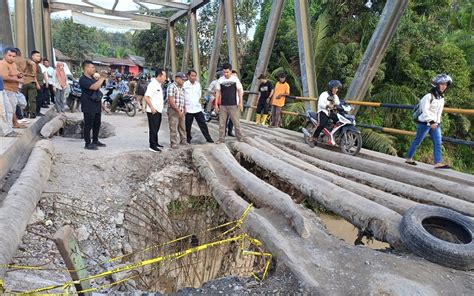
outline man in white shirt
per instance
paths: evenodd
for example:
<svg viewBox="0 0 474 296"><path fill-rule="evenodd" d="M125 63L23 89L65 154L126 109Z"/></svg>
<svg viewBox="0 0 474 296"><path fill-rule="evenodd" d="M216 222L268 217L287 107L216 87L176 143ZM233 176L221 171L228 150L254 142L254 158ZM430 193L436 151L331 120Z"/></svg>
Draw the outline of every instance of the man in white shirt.
<svg viewBox="0 0 474 296"><path fill-rule="evenodd" d="M45 103L49 105L52 101L53 104L55 102L54 98L55 92L54 94L53 82L52 84L55 69L51 66L49 60L46 58L43 59L43 64L46 69L46 72L49 86L48 89L45 89Z"/></svg>
<svg viewBox="0 0 474 296"><path fill-rule="evenodd" d="M197 72L194 70L189 70L187 74L188 79L183 86L185 97L186 112L185 119L187 141L190 145L192 138L192 133L191 135L192 125L195 118L201 131L203 135L208 143L214 143L210 135L204 116L200 100L202 91L200 83L197 80Z"/></svg>
<svg viewBox="0 0 474 296"><path fill-rule="evenodd" d="M155 79L153 79L148 86L144 96L147 105L146 110L148 119L149 129L149 150L153 152L161 152L161 148L164 146L158 144L158 134L161 124L162 118L162 114L164 102L164 93L162 85L166 79L166 73L162 68L158 68L155 73Z"/></svg>

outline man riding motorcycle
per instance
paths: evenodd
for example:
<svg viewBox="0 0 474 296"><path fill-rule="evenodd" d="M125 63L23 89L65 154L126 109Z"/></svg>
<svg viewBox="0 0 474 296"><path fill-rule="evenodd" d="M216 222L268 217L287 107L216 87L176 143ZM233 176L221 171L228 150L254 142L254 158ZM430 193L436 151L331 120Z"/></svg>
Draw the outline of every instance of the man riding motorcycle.
<svg viewBox="0 0 474 296"><path fill-rule="evenodd" d="M329 125L329 119L333 119L333 122L337 122L338 118L335 112L336 106L340 105L340 101L337 93L342 87L342 83L338 80L330 80L327 86L327 91L323 92L319 97L318 102L318 106L317 119L318 125L313 135L312 142L315 146L317 141L322 130Z"/></svg>
<svg viewBox="0 0 474 296"><path fill-rule="evenodd" d="M111 112L115 112L117 108L118 102L119 100L123 98L123 96L128 95L129 89L127 84L122 78L122 76L119 72L116 76L118 82L116 83L117 93L113 99L113 101L111 105Z"/></svg>

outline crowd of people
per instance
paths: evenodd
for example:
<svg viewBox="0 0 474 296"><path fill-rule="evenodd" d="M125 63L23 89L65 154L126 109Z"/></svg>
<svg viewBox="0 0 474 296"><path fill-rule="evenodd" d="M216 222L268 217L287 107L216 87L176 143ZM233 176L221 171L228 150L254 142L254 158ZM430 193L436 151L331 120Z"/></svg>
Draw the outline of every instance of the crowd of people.
<svg viewBox="0 0 474 296"><path fill-rule="evenodd" d="M162 114L166 108L170 131L170 148L191 144L192 138L192 125L195 119L207 143L214 142L209 132L203 111L210 112L212 108L219 113L219 137L216 143L223 143L226 135L235 136L239 142L243 138L240 123L240 114L243 110L244 102L243 96L244 90L237 73L229 63L224 64L207 90L210 94L210 101L205 111L201 103L202 89L195 70L190 70L186 73L178 72L168 81L165 69L156 69L154 77L143 75L138 76L114 74L104 71L97 73L91 60L82 63L83 74L79 80L81 91L81 110L84 115L84 133L85 149L93 150L107 146L98 139L102 112L110 112L103 109L101 88L113 87L116 91L110 111L115 112L119 100L124 96L130 94L137 101L140 111L147 114L149 129L149 151L158 152L164 147L157 142L162 119ZM28 119L43 115L40 109L54 103L58 112L65 112L65 100L69 88L63 62L56 63L56 68L52 67L47 58L42 58L39 51L31 51L29 58L24 58L18 48L4 48L3 58L0 62L0 137L17 137L16 128L22 129L27 127ZM416 117L417 133L407 155L406 164L416 165L413 156L417 148L425 137L430 134L433 144L435 168L450 168L441 160L441 116L444 106L444 95L452 82L452 78L445 74L439 74L432 81L433 88L420 102ZM281 123L281 111L291 91L284 72L277 74L277 81L274 86L263 73L258 77L259 83L256 116L256 124L266 126L268 117L272 118L268 127L279 127ZM331 80L328 84L327 91L323 92L318 99L317 127L311 140L315 145L322 130L332 121L337 121L333 108L341 103L337 95L343 84L337 80Z"/></svg>
<svg viewBox="0 0 474 296"><path fill-rule="evenodd" d="M19 134L13 129L22 129L27 128L29 120L43 115L40 108L47 108L53 102L58 112L64 112L65 98L65 92L67 89L67 78L64 69L63 63L58 62L55 69L50 64L48 58L42 58L40 52L36 51L31 52L29 58L23 57L21 52L18 48L8 47L3 50L3 58L0 63L0 136L9 137L15 137Z"/></svg>

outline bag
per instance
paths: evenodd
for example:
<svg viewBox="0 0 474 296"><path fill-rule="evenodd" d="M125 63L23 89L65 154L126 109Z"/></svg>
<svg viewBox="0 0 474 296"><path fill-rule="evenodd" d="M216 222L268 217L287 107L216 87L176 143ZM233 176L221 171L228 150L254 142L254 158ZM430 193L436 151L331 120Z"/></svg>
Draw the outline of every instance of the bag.
<svg viewBox="0 0 474 296"><path fill-rule="evenodd" d="M97 90L92 93L91 100L95 102L101 102L103 95L101 91L99 90Z"/></svg>
<svg viewBox="0 0 474 296"><path fill-rule="evenodd" d="M412 118L415 123L417 123L420 121L418 120L419 116L423 113L423 111L420 106L421 100L414 106L413 111ZM431 93L430 105L433 101L433 96Z"/></svg>
<svg viewBox="0 0 474 296"><path fill-rule="evenodd" d="M145 95L148 84L145 82L140 82L138 85L136 93L138 94L136 95L141 95L141 96Z"/></svg>

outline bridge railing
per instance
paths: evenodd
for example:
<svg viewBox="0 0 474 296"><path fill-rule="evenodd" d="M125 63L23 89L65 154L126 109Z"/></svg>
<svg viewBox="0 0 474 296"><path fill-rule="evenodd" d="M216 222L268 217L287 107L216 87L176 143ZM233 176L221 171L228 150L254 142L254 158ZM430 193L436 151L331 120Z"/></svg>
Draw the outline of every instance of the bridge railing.
<svg viewBox="0 0 474 296"><path fill-rule="evenodd" d="M356 101L350 100L346 100L345 102L352 105L363 106L367 107L400 109L405 110L412 110L416 106L412 105L396 104L378 102ZM385 127L372 125L361 123L357 123L357 126L374 130L386 133L408 136L415 136L417 132ZM448 137L442 137L443 141L457 145L464 145L474 147L474 141L465 140ZM474 109L467 109L451 108L447 107L443 109L443 112L456 114L469 115L474 115ZM317 101L317 98L296 96L287 96L287 97L295 100L304 101ZM307 115L293 112L282 110L281 114L292 116L300 116L304 117ZM251 108L255 109L258 106L251 106L247 105L246 108ZM251 92L245 92L246 94Z"/></svg>

